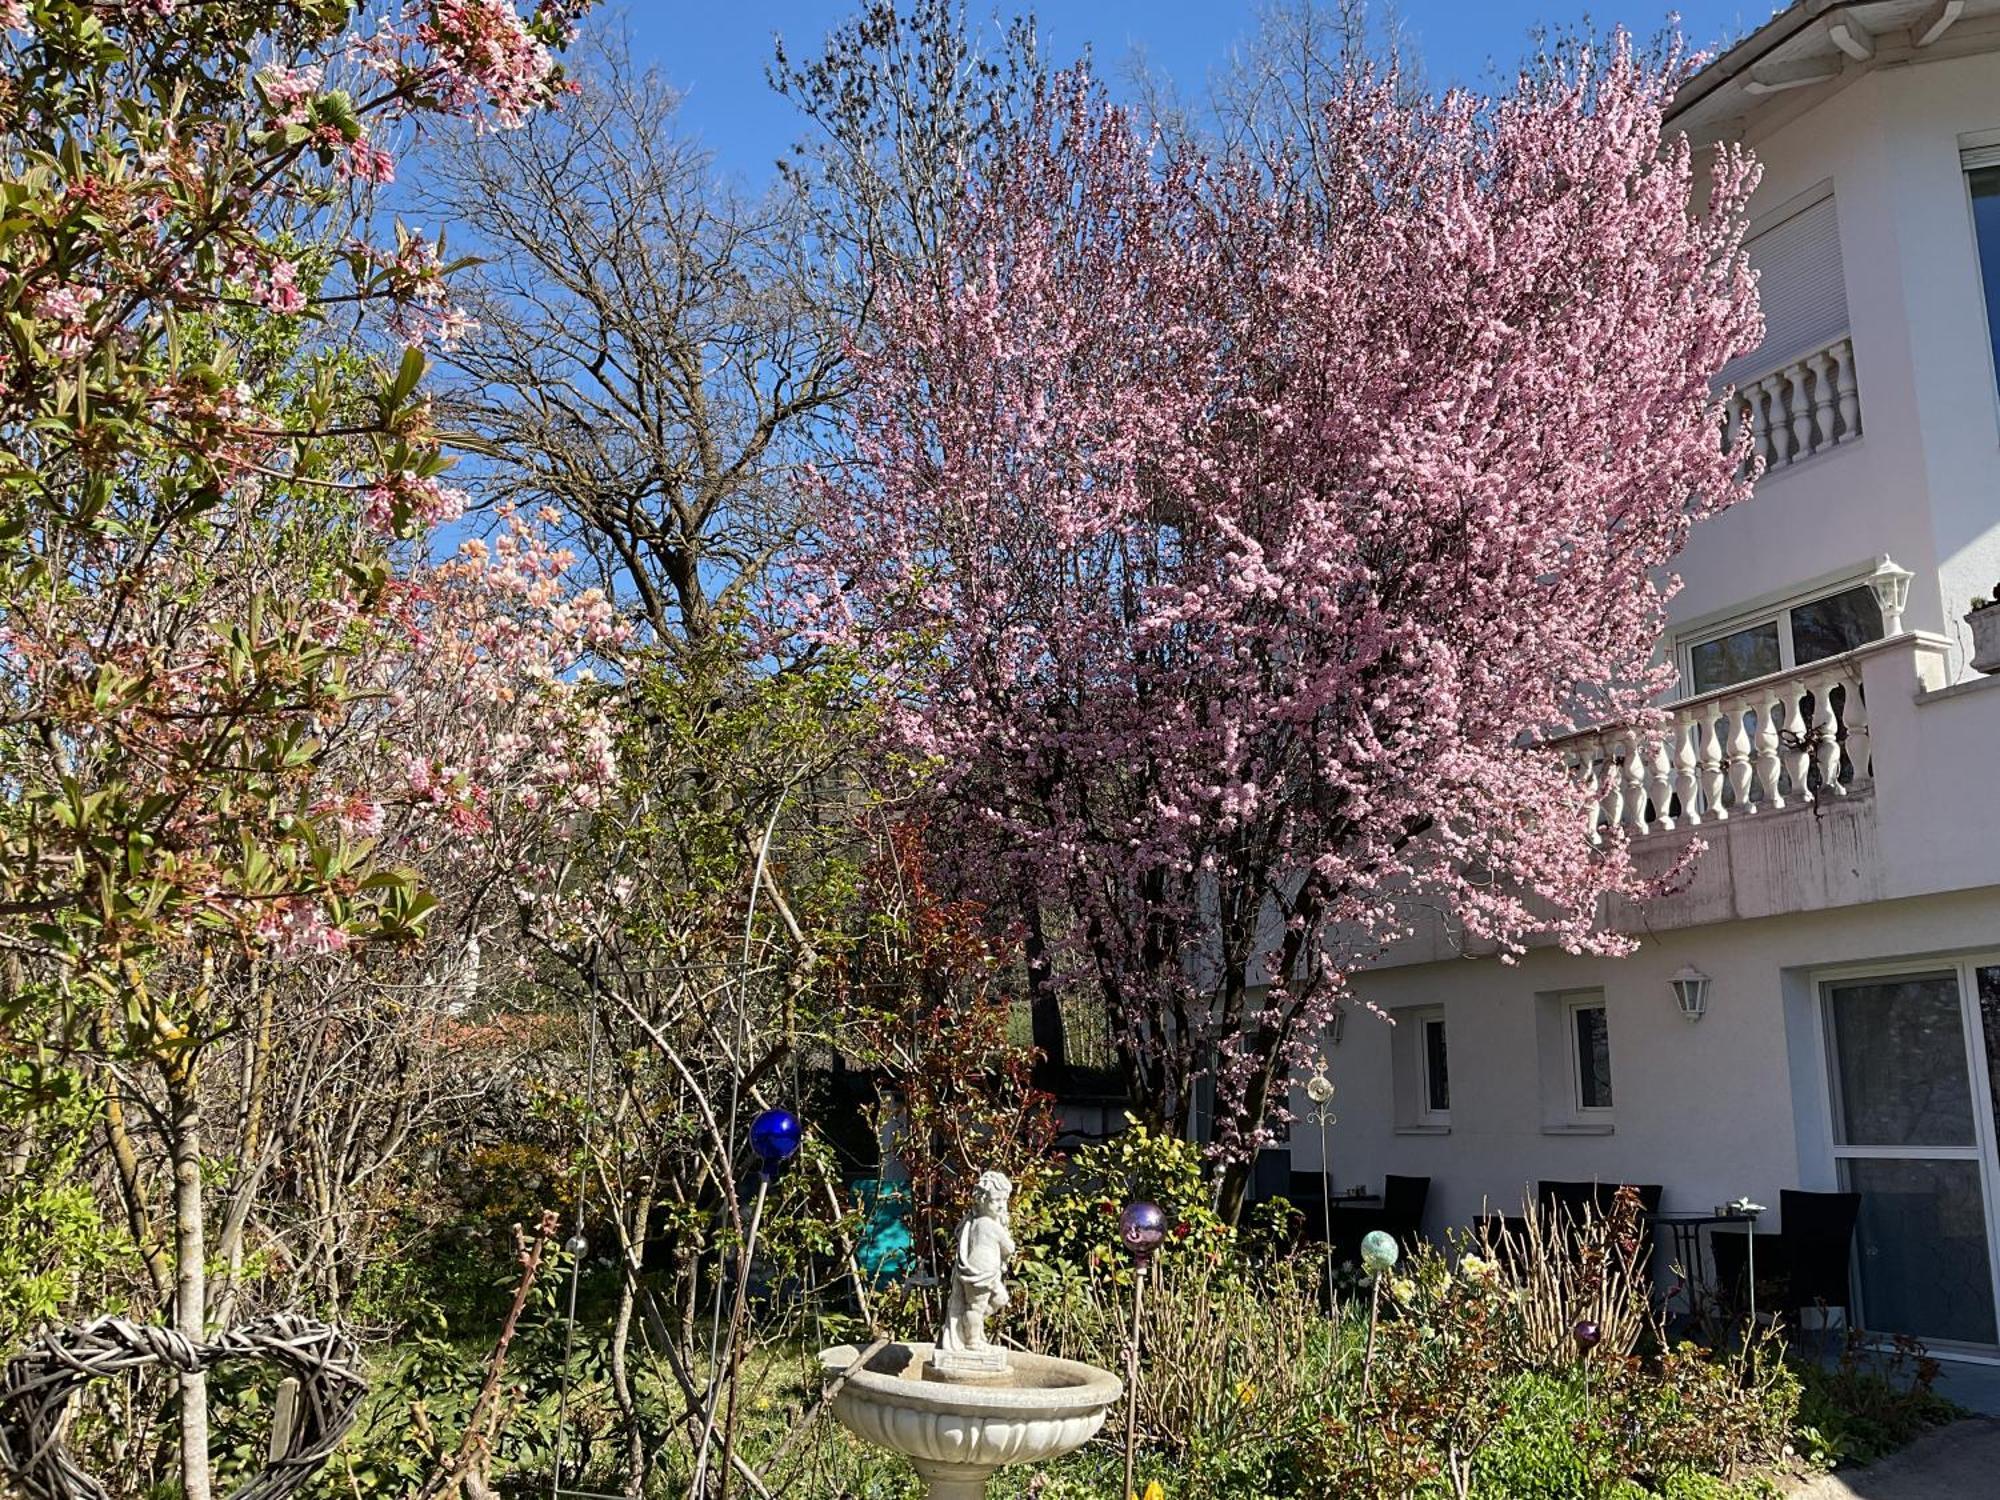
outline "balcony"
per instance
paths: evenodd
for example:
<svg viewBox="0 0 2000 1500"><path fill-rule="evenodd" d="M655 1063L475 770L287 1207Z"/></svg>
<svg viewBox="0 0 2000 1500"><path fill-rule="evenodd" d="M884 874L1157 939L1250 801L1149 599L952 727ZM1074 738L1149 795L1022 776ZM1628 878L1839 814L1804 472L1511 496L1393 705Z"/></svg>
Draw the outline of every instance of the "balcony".
<svg viewBox="0 0 2000 1500"><path fill-rule="evenodd" d="M1747 422L1751 430L1753 455L1762 459L1767 475L1860 438L1862 417L1851 337L1843 335L1764 374L1739 382L1724 430L1724 446L1732 445Z"/></svg>
<svg viewBox="0 0 2000 1500"><path fill-rule="evenodd" d="M1690 838L1708 845L1679 888L1636 909L1620 902L1605 917L1622 931L1660 930L2000 886L2000 834L1984 812L1984 790L2000 741L2000 676L1948 683L1952 643L1941 636L1901 630L1840 656L1665 705L1643 725L1598 728L1552 743L1589 797L1586 834L1595 843L1624 838L1641 868L1663 874L1679 861Z"/></svg>
<svg viewBox="0 0 2000 1500"><path fill-rule="evenodd" d="M1862 673L1863 659L1886 643L1878 642L1849 653L1677 702L1664 709L1661 721L1589 731L1554 743L1589 798L1588 838L1597 845L1620 829L1627 839L1773 813L1847 794L1873 780L1873 755Z"/></svg>

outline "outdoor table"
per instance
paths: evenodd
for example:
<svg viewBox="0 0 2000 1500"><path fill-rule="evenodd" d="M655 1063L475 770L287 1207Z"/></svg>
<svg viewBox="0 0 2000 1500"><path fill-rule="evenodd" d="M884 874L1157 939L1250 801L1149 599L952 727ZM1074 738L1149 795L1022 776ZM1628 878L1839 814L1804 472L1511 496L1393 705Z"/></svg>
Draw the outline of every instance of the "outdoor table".
<svg viewBox="0 0 2000 1500"><path fill-rule="evenodd" d="M1750 1324L1754 1328L1756 1320L1755 1226L1758 1214L1722 1210L1702 1212L1684 1211L1679 1212L1657 1211L1647 1216L1650 1224L1656 1230L1663 1228L1669 1232L1673 1243L1674 1261L1685 1270L1691 1285L1702 1275L1702 1231L1721 1225L1740 1224L1750 1226L1746 1235L1746 1276ZM1690 1294L1690 1314L1695 1305Z"/></svg>

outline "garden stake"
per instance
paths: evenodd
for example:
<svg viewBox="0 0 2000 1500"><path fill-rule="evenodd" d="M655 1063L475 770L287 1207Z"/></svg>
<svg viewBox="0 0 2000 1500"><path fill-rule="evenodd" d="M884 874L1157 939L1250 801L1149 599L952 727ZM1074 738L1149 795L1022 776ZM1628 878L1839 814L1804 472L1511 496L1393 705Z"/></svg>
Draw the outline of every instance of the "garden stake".
<svg viewBox="0 0 2000 1500"><path fill-rule="evenodd" d="M748 1281L769 1187L780 1167L798 1150L802 1134L798 1118L788 1110L773 1108L762 1112L751 1121L750 1144L759 1161L757 1191L739 1260L737 1283L720 1369L726 1371L726 1407L720 1487L722 1500L727 1499L732 1473L737 1389L739 1385L741 1333L747 1307ZM725 1394L712 1372L702 1435L691 1495L703 1495L718 1395Z"/></svg>
<svg viewBox="0 0 2000 1500"><path fill-rule="evenodd" d="M1379 1274L1371 1281L1371 1304L1368 1330L1364 1355L1364 1378L1362 1396L1364 1403L1369 1399L1372 1380L1372 1363L1381 1290L1381 1279Z"/></svg>
<svg viewBox="0 0 2000 1500"><path fill-rule="evenodd" d="M1165 1215L1157 1205L1142 1201L1129 1204L1120 1217L1120 1233L1122 1241L1135 1257L1133 1312L1127 1356L1127 1408L1124 1461L1124 1500L1136 1500L1135 1488L1136 1425L1139 1388L1139 1349L1143 1292L1153 1254L1165 1236Z"/></svg>
<svg viewBox="0 0 2000 1500"><path fill-rule="evenodd" d="M1400 1248L1392 1234L1376 1229L1364 1236L1360 1247L1363 1266L1371 1275L1371 1302L1368 1334L1364 1355L1364 1381L1362 1395L1364 1402L1368 1399L1372 1385L1372 1361L1379 1310L1382 1279L1397 1263L1400 1257Z"/></svg>
<svg viewBox="0 0 2000 1500"><path fill-rule="evenodd" d="M1586 1320L1577 1323L1571 1332L1579 1350L1583 1377L1583 1390L1586 1419L1589 1415L1590 1403L1590 1370L1589 1359L1591 1352L1601 1339L1602 1329L1598 1323Z"/></svg>
<svg viewBox="0 0 2000 1500"><path fill-rule="evenodd" d="M1328 1126L1337 1121L1329 1112L1330 1102L1335 1092L1334 1085L1321 1068L1306 1084L1306 1092L1315 1105L1313 1116L1319 1125L1322 1186L1323 1231L1327 1303L1329 1314L1333 1312L1335 1297L1335 1265L1332 1233L1330 1164L1328 1146Z"/></svg>

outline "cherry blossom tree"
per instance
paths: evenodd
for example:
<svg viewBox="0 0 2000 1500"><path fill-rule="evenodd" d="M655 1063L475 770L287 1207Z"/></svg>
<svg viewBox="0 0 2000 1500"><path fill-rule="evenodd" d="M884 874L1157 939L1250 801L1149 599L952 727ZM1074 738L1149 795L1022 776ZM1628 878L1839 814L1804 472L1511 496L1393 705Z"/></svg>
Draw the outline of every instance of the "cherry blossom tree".
<svg viewBox="0 0 2000 1500"><path fill-rule="evenodd" d="M1662 125L1683 62L1646 63L1621 39L1601 53L1572 47L1501 97L1420 98L1361 68L1329 90L1310 175L1151 141L1081 72L1056 84L952 221L942 273L887 295L881 335L861 357L855 473L825 477L816 609L829 635L866 644L889 700L894 749L925 759L968 886L1023 920L1039 985L1094 989L1114 1019L1130 1091L1152 1121L1185 1124L1203 1076L1214 1079L1224 1208L1235 1211L1252 1155L1354 974L1430 910L1508 956L1542 933L1575 950L1621 948L1594 920L1604 897L1649 890L1622 843L1589 844L1585 796L1540 742L1586 720L1644 713L1667 678L1650 659L1675 582L1664 571L1694 523L1746 494L1712 375L1761 336L1755 289L1740 247L1755 164L1736 146L1704 159Z"/></svg>

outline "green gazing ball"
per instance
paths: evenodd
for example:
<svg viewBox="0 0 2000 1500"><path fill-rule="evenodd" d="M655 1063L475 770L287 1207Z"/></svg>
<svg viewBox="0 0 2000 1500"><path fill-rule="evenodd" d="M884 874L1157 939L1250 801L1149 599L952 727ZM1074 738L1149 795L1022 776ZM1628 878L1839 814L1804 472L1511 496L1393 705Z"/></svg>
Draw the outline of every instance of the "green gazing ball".
<svg viewBox="0 0 2000 1500"><path fill-rule="evenodd" d="M1378 1275L1393 1268L1400 1258L1400 1249L1393 1235L1381 1230L1369 1232L1362 1240L1360 1250L1362 1264L1369 1273Z"/></svg>

